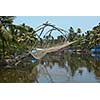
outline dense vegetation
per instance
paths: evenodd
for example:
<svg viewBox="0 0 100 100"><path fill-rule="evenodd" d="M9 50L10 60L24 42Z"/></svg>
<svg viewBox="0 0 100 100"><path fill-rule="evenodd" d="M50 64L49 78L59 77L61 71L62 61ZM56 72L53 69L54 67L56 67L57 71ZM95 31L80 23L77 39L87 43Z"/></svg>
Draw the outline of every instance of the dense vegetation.
<svg viewBox="0 0 100 100"><path fill-rule="evenodd" d="M29 26L24 25L26 24L19 25L15 25L14 26L13 21L15 17L9 16L4 16L0 17L0 59L13 58L16 56L20 54L29 48L33 45L36 39L36 35L34 29Z"/></svg>
<svg viewBox="0 0 100 100"><path fill-rule="evenodd" d="M86 50L87 49L88 50L93 47L99 44L100 42L100 24L94 27L93 28L93 29L88 31L84 33L82 33L80 28L77 29L77 31L76 33L72 27L71 26L69 30L68 39L69 41L78 40L78 42L72 46L75 48L77 48L82 50Z"/></svg>
<svg viewBox="0 0 100 100"><path fill-rule="evenodd" d="M56 40L51 34L49 34L43 38L38 38L36 32L32 27L28 26L23 23L22 25L17 25L13 24L14 16L1 16L0 19L0 60L2 61L6 59L13 59L17 56L20 55L25 52L31 48L35 48L34 47L37 40L38 47L39 46L45 47L45 43L47 47L54 45L58 43L63 43L65 39L63 36L63 35L58 36ZM69 31L68 29L68 34L66 36L68 41L70 42L76 40L78 40L78 42L70 46L70 48L75 49L88 50L92 47L100 43L100 24L96 26L91 30L88 31L84 33L83 34L80 28L78 28L76 32L74 31L73 27L70 27Z"/></svg>

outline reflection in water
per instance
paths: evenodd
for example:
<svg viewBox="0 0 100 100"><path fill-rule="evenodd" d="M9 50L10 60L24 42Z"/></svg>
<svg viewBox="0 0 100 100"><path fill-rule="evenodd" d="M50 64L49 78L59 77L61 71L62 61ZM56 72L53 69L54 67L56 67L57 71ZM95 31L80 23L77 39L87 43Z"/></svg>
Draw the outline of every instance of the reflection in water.
<svg viewBox="0 0 100 100"><path fill-rule="evenodd" d="M48 55L43 59L38 66L41 71L41 67L46 68L51 76L53 80L53 82L72 82L70 83L75 82L99 82L100 72L99 66L100 66L99 60L97 59L92 58L90 55L86 55L70 54L66 53L63 55L53 55L55 54ZM50 82L50 79L49 81L44 77L48 75L48 73L44 74L46 73L40 71L38 74L39 74L38 80L40 81L38 82ZM45 66L44 64L45 62Z"/></svg>
<svg viewBox="0 0 100 100"><path fill-rule="evenodd" d="M38 76L36 76L38 72L37 73L37 68L34 66L38 63L34 63L34 65L30 62L32 61L28 59L31 59L29 58L26 59L22 61L24 62L21 62L18 66L14 66L11 68L0 68L0 82L7 83L5 82L9 83L13 82L12 83L18 82L23 83L23 82L27 83L32 82L37 82L39 81L35 78Z"/></svg>
<svg viewBox="0 0 100 100"><path fill-rule="evenodd" d="M48 55L45 56L41 61L37 61L33 59L31 61L31 57L29 57L23 60L20 64L15 67L14 66L11 68L0 68L0 82L32 82L49 83L47 82L53 83L57 83L61 82L63 83L72 82L76 83L74 82L100 82L100 60L98 58L94 58L90 55L87 55L83 54L83 55L67 53L66 52L64 53L65 52L56 54L52 53Z"/></svg>

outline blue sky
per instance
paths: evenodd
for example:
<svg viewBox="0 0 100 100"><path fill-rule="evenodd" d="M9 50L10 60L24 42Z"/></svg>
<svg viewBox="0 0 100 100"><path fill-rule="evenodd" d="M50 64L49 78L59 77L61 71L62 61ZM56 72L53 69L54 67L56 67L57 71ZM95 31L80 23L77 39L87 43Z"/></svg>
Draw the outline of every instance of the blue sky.
<svg viewBox="0 0 100 100"><path fill-rule="evenodd" d="M67 30L71 27L72 27L76 30L77 28L81 28L83 32L84 32L91 29L95 26L99 24L97 23L100 23L100 16L17 16L14 21L15 24L20 24L25 23L25 24L33 27L34 28L35 28L45 22L48 21L51 23L63 28L66 30ZM55 33L55 36L57 36L57 33Z"/></svg>

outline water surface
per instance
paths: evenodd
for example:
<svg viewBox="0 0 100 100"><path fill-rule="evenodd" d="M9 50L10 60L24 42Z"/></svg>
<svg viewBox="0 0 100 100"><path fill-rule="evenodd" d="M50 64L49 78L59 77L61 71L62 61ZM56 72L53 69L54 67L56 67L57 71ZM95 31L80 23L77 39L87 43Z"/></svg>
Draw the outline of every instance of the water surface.
<svg viewBox="0 0 100 100"><path fill-rule="evenodd" d="M4 82L11 83L31 83L66 83L91 83L100 82L100 59L97 58L91 55L83 54L68 53L64 52L59 52L61 53L54 53L46 55L42 60L38 61L37 61L30 57L32 56L26 58L18 65L11 68L7 67L1 67L0 70L0 82L6 83Z"/></svg>

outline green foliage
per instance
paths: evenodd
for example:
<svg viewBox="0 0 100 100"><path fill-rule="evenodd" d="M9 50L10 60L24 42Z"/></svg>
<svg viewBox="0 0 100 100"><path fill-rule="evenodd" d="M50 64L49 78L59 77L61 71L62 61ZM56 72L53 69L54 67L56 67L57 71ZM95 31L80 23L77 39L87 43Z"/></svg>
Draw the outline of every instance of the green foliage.
<svg viewBox="0 0 100 100"><path fill-rule="evenodd" d="M71 47L80 49L84 50L85 49L89 49L94 46L99 44L100 42L100 24L94 27L93 28L91 31L84 32L86 33L84 35L79 27L77 30L77 31L76 33L72 27L70 27L68 37L68 41L72 41L77 40L79 41L71 46Z"/></svg>
<svg viewBox="0 0 100 100"><path fill-rule="evenodd" d="M24 52L34 45L34 43L36 40L37 39L36 36L34 29L29 26L25 25L26 24L18 25L14 25L13 23L13 19L16 17L10 16L1 16L0 19L0 52L1 50L0 56L1 54L0 59L5 59L6 56L9 56L9 58L16 56L19 54L23 53Z"/></svg>
<svg viewBox="0 0 100 100"><path fill-rule="evenodd" d="M49 47L55 45L64 43L65 39L62 35L58 36L56 40L52 35L51 34L51 33L42 38L37 37L37 35L35 31L32 27L25 25L25 23L24 23L20 25L15 25L14 26L13 21L15 17L13 16L0 16L0 59L5 59L5 56L11 58L23 53L24 52L25 52L31 48L33 48L36 44L36 42L38 46L45 47ZM93 28L93 29L88 31L84 33L82 33L81 28L77 28L77 29L76 33L73 27L70 27L69 31L68 29L67 39L69 42L77 40L79 42L77 42L72 45L71 44L71 48L84 50L85 49L89 49L94 46L99 44L100 42L100 24L94 27Z"/></svg>

